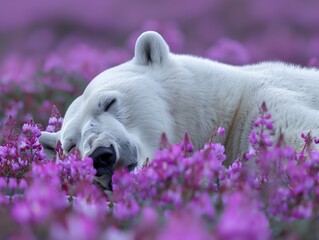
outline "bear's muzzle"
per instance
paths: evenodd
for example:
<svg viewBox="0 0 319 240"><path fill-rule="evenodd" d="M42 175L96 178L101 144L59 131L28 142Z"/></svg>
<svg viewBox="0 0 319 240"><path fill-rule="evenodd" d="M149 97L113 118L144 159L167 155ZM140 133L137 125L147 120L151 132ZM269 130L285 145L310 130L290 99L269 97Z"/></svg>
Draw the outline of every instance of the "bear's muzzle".
<svg viewBox="0 0 319 240"><path fill-rule="evenodd" d="M110 147L100 147L96 148L92 154L90 156L93 160L93 165L96 170L96 179L97 179L101 180L99 181L103 188L107 190L112 190L112 176L114 172L114 168L116 161L116 153L114 148L111 144Z"/></svg>

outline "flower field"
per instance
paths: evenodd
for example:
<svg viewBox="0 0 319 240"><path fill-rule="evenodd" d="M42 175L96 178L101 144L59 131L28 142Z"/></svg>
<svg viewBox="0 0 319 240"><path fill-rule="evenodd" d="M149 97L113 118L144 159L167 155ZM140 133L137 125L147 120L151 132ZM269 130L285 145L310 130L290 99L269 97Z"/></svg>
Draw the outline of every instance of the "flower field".
<svg viewBox="0 0 319 240"><path fill-rule="evenodd" d="M117 171L113 177L113 192L106 194L93 183L95 171L91 158L81 159L76 149L68 156L64 156L59 143L56 148L56 156L52 159L47 158L38 140L41 130L53 132L60 130L65 111L70 103L80 94L91 79L102 71L130 59L133 55L134 43L139 33L148 30L156 30L164 36L173 52L194 54L231 64L240 65L269 60L282 60L310 67L319 67L319 2L291 0L258 2L250 0L196 1L185 0L182 5L170 6L169 0L151 5L146 1L140 0L133 4L120 1L102 1L96 6L85 2L72 0L66 4L59 0L47 5L40 4L35 0L30 0L27 5L15 10L18 17L14 18L9 13L15 8L12 2L0 3L0 14L5 18L0 23L0 35L2 43L0 50L0 233L0 239L318 239L319 232L319 152L310 151L310 145L319 143L319 136L312 136L309 132L299 133L305 143L303 151L299 152L272 139L276 125L267 109L267 102L260 106L260 117L253 122L249 140L249 151L237 159L228 167L223 164L226 159L225 150L218 140L224 133L223 126L216 126L211 139L201 150L194 150L187 133L180 144L172 145L162 135L161 146L154 158L135 172ZM114 21L120 13L132 21ZM25 14L24 10L32 6L37 10L31 14ZM145 9L136 14L135 9ZM72 4L77 4L76 10Z"/></svg>

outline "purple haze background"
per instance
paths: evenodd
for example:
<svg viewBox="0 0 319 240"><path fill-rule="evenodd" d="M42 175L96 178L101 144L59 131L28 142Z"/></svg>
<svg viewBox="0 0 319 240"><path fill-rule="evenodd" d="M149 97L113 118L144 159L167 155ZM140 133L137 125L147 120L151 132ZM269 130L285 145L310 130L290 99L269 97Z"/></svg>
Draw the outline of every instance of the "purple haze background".
<svg viewBox="0 0 319 240"><path fill-rule="evenodd" d="M216 131L211 142L200 151L195 152L186 136L181 144L171 146L162 138L163 149L157 153L153 162L134 175L119 171L114 177L114 196L105 196L91 183L94 173L91 159L81 159L76 152L67 157L63 155L58 145L55 159L47 159L38 140L40 128L55 132L59 129L63 120L55 105L63 114L70 102L78 96L93 77L102 71L132 58L135 40L142 31L155 30L161 33L169 44L173 52L194 54L231 64L239 65L271 60L288 62L311 67L319 67L319 0L271 0L265 1L243 0L198 0L150 1L96 0L92 1L68 0L43 1L39 0L2 0L0 4L0 129L0 238L21 239L47 238L52 239L101 239L110 238L133 239L266 239L312 239L318 236L319 172L319 153L308 150L310 145L319 143L319 139L304 133L305 147L302 153L272 141L272 131L276 128L265 106L261 106L261 115L255 122L250 137L250 147L247 153L227 168L222 164L225 159L224 148L217 140L225 131L221 128ZM252 161L258 163L253 170L249 167Z"/></svg>
<svg viewBox="0 0 319 240"><path fill-rule="evenodd" d="M319 2L310 0L305 1L295 0L269 1L235 0L213 1L205 0L193 1L189 0L161 1L127 1L103 0L87 1L63 0L49 1L31 0L27 1L14 0L0 2L0 25L0 93L3 99L0 114L1 119L9 113L18 114L15 109L19 109L20 115L36 114L37 122L45 123L53 104L56 104L63 113L71 100L75 98L95 75L104 70L132 58L136 39L141 32L148 30L156 30L163 35L174 52L194 54L231 64L241 65L263 61L285 61L306 66L318 66L319 50ZM66 98L64 92L68 93Z"/></svg>

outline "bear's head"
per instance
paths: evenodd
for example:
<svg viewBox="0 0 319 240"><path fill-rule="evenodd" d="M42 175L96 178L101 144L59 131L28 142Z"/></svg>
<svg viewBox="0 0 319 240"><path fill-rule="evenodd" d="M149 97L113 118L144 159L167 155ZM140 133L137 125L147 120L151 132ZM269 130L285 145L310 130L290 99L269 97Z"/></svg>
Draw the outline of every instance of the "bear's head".
<svg viewBox="0 0 319 240"><path fill-rule="evenodd" d="M96 171L97 169L96 179L107 189L111 189L111 178L115 168L122 167L132 170L137 166L141 166L146 158L152 158L155 151L159 146L161 134L165 132L169 140L173 140L173 128L174 120L170 117L172 113L167 100L166 81L172 77L174 70L168 46L162 37L156 32L145 32L138 38L135 48L135 54L133 59L123 64L107 70L100 74L91 81L81 96L74 100L66 112L61 130L56 133L43 132L39 140L47 150L55 148L58 140L60 140L64 151L67 155L74 148L78 149L83 157L92 157Z"/></svg>

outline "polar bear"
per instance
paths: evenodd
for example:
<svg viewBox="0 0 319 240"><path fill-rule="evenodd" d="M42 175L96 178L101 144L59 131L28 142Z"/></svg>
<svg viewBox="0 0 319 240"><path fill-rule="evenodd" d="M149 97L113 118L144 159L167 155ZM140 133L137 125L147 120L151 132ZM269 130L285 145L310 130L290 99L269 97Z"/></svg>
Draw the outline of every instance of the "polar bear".
<svg viewBox="0 0 319 240"><path fill-rule="evenodd" d="M162 36L155 32L145 32L138 38L135 48L135 54L132 60L103 72L92 80L82 94L71 104L66 113L61 131L54 133L41 132L40 142L47 148L54 148L59 139L66 154L75 147L79 149L83 157L89 156L93 158L98 177L104 178L104 186L110 186L110 177L117 166L126 167L131 170L141 165L146 158L152 159L154 152L159 148L161 133L165 133L170 143L179 143L186 131L188 133L195 148L199 149L210 139L213 129L220 126L225 128L225 135L220 142L225 145L228 161L233 160L247 151L249 134L252 127L252 121L257 118L261 104L265 101L276 124L276 137L283 133L286 142L299 151L303 146L303 141L300 137L300 133L310 131L314 136L319 134L319 71L275 62L244 66L233 66L193 56L172 54Z"/></svg>

